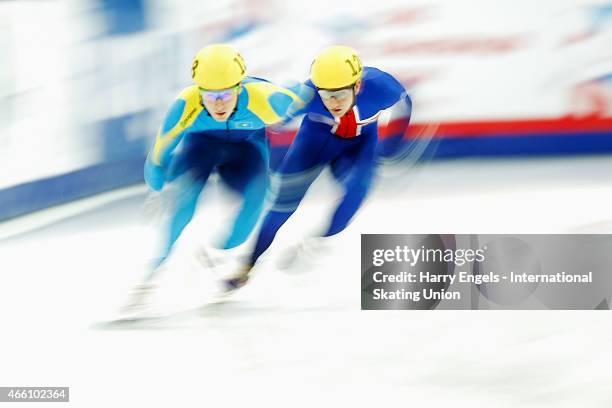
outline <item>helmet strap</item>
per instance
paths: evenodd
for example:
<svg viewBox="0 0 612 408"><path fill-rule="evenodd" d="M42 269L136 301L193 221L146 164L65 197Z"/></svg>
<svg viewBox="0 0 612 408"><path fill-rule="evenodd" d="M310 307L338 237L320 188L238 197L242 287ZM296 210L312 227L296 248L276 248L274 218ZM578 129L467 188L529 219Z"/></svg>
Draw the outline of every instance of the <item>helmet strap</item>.
<svg viewBox="0 0 612 408"><path fill-rule="evenodd" d="M353 101L349 110L352 110L356 104L356 100L355 83L352 88Z"/></svg>
<svg viewBox="0 0 612 408"><path fill-rule="evenodd" d="M239 82L236 86L240 87L239 88L237 92L235 108L233 110L231 115L230 113L230 117L237 111L239 102L240 96L242 92L241 82Z"/></svg>

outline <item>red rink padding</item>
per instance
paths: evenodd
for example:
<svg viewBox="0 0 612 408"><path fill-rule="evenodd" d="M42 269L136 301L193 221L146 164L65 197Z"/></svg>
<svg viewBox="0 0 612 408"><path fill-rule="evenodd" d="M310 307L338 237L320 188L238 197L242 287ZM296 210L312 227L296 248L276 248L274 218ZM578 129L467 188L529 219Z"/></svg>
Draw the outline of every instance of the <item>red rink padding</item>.
<svg viewBox="0 0 612 408"><path fill-rule="evenodd" d="M507 135L517 136L550 135L558 136L563 134L588 133L612 133L612 118L589 117L585 118L577 118L569 116L551 119L510 120L459 122L441 122L434 138L438 139L459 138L497 137ZM290 145L297 131L293 129L282 132L268 132L272 146ZM378 136L383 139L401 132L405 127L406 120L401 119L380 127ZM431 123L410 123L409 135L414 138L429 137L424 130Z"/></svg>

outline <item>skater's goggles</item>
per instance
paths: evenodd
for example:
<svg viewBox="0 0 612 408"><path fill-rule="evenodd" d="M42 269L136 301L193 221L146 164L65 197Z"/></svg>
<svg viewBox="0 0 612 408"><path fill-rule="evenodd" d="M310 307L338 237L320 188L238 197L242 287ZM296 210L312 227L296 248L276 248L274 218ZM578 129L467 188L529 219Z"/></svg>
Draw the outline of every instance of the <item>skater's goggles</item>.
<svg viewBox="0 0 612 408"><path fill-rule="evenodd" d="M317 91L321 98L327 100L334 98L337 100L343 100L348 98L352 96L354 92L354 85L339 89L334 90L324 89L318 89Z"/></svg>
<svg viewBox="0 0 612 408"><path fill-rule="evenodd" d="M236 86L229 88L221 90L207 90L200 88L200 94L203 100L205 100L211 103L215 103L219 99L223 102L228 102L238 91L241 86L237 85Z"/></svg>

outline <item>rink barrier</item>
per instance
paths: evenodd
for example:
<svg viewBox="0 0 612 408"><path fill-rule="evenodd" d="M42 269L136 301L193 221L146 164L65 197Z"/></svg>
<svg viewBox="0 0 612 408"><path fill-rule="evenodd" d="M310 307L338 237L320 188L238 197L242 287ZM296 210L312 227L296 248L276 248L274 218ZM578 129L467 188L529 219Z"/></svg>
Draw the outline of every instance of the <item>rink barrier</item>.
<svg viewBox="0 0 612 408"><path fill-rule="evenodd" d="M441 123L435 135L423 154L426 158L449 159L467 157L497 157L552 156L584 154L612 154L612 118L583 118L563 117L558 119L492 121ZM117 161L102 163L64 174L37 180L0 190L0 221L5 220L63 203L122 187L143 182L143 166L145 157L134 149L130 153L133 157ZM277 169L295 134L295 130L268 134L272 146L271 169ZM404 129L401 122L392 122L378 131L381 140L397 135ZM422 134L421 130L429 124L413 123L408 130L407 140Z"/></svg>
<svg viewBox="0 0 612 408"><path fill-rule="evenodd" d="M145 156L136 158L123 160L118 162L102 163L67 173L33 181L0 190L0 221L6 220L56 205L68 202L118 188L136 184L143 182L143 169Z"/></svg>
<svg viewBox="0 0 612 408"><path fill-rule="evenodd" d="M540 156L584 154L612 154L612 118L576 118L568 116L558 118L548 119L458 122L448 122L440 123L430 145L425 150L423 154L426 158L446 159L466 157L481 157ZM268 134L273 148L285 151L295 136L296 130ZM412 123L405 136L408 141L417 141L422 137L430 137L423 130L431 123ZM402 133L404 128L400 120L379 129L379 139L383 140ZM273 155L272 166L276 165Z"/></svg>

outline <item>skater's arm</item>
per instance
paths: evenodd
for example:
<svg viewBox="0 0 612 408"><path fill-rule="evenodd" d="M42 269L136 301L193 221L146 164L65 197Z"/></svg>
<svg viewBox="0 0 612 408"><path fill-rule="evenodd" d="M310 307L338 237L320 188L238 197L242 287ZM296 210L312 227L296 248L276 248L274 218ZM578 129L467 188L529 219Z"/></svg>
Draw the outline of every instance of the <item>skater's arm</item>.
<svg viewBox="0 0 612 408"><path fill-rule="evenodd" d="M412 112L412 100L402 84L390 74L373 68L369 68L377 80L373 82L376 89L376 94L380 99L381 108L386 110L387 118L387 126L379 131L379 142L377 148L377 157L384 159L389 159L396 156L402 152L407 142L407 131L410 123Z"/></svg>
<svg viewBox="0 0 612 408"><path fill-rule="evenodd" d="M144 171L144 177L146 182L152 190L158 191L162 189L165 181L165 175L170 156L182 138L186 129L190 126L201 111L203 109L199 101L199 95L196 87L189 87L180 94L167 113L163 123L156 136L155 142L146 159Z"/></svg>
<svg viewBox="0 0 612 408"><path fill-rule="evenodd" d="M305 83L297 83L287 88L299 96L299 100L290 105L285 113L282 123L286 124L296 117L308 112L310 105L314 98L316 90L315 91L314 87L309 86Z"/></svg>
<svg viewBox="0 0 612 408"><path fill-rule="evenodd" d="M252 112L266 125L270 125L287 122L306 106L312 97L311 93L300 84L285 88L276 85L266 81L255 81L244 84L244 86L248 93L249 102L247 108Z"/></svg>

